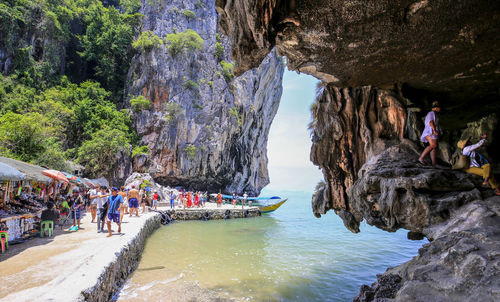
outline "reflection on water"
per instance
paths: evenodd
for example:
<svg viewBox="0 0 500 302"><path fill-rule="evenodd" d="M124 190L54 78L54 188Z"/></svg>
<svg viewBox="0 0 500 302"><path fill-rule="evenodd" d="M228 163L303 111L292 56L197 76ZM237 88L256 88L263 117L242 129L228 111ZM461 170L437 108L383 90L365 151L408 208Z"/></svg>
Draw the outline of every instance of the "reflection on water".
<svg viewBox="0 0 500 302"><path fill-rule="evenodd" d="M347 231L338 217L332 214L318 220L312 216L309 203L305 203L311 196L291 195L288 203L272 215L257 218L202 222L198 221L181 222L161 228L149 238L138 267L119 294L119 301L155 300L160 301L211 301L220 297L237 300L268 301L348 301L357 293L361 284L369 284L375 281L375 274L384 272L386 268L406 261L416 254L422 242L407 241L405 232L388 233L363 225L361 234L353 234Z"/></svg>

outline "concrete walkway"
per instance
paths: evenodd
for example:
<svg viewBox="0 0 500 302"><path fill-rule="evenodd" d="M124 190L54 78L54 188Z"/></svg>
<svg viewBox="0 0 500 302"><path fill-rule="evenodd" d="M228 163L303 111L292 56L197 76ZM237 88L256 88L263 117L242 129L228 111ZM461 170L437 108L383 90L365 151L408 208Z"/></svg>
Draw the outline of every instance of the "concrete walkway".
<svg viewBox="0 0 500 302"><path fill-rule="evenodd" d="M149 213L136 217L129 217L125 215L122 227L122 234L117 234L117 225L112 223L112 228L115 232L112 237L106 238L107 233L96 233L96 223L90 223L90 212L82 218L81 229L76 232L70 233L57 229L56 235L51 238L35 238L21 244L11 246L5 254L0 255L0 301L74 301L82 298L81 292L95 285L106 267L115 260L120 251L136 238L138 234L148 219L152 218L157 213Z"/></svg>

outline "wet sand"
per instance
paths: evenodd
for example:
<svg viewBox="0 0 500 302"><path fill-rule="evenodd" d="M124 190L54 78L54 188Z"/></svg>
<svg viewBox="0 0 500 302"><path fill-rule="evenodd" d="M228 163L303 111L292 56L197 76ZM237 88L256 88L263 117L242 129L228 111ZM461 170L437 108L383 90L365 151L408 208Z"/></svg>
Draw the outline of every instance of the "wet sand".
<svg viewBox="0 0 500 302"><path fill-rule="evenodd" d="M55 237L35 238L20 244L10 246L8 251L0 256L0 301L74 301L79 299L82 291L95 285L106 266L116 258L116 254L137 235L146 221L157 213L149 213L135 217L129 217L125 215L121 234L117 234L117 225L112 223L113 237L106 238L107 233L97 233L97 223L91 223L91 216L88 212L81 220L81 229L76 232L67 232L56 227ZM67 223L66 228L71 225Z"/></svg>

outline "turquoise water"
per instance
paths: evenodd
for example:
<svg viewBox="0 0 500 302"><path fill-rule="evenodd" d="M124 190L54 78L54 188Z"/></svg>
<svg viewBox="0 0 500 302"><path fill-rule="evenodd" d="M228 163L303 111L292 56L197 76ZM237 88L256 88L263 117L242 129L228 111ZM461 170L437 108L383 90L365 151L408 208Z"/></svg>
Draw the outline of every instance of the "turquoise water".
<svg viewBox="0 0 500 302"><path fill-rule="evenodd" d="M258 218L203 222L199 221L182 222L160 228L148 240L138 269L131 277L120 294L119 300L189 300L201 295L185 284L195 284L198 289L241 301L351 301L362 284L372 284L376 279L376 274L382 273L389 267L398 265L412 258L424 242L406 240L406 231L390 233L362 224L360 234L354 234L345 229L340 219L332 212L318 219L313 216L310 205L311 193L282 192L278 195L289 197L289 201L274 213ZM168 297L165 292L177 292L181 294ZM262 193L274 195L273 191Z"/></svg>

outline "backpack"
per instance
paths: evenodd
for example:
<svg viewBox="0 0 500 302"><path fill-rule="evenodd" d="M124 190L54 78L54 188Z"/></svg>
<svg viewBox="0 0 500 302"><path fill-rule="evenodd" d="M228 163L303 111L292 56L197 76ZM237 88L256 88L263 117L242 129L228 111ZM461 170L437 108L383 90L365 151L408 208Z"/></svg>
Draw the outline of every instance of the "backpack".
<svg viewBox="0 0 500 302"><path fill-rule="evenodd" d="M463 155L462 152L456 152L452 158L452 169L457 170L462 169L466 169L470 167L470 160L469 156Z"/></svg>

